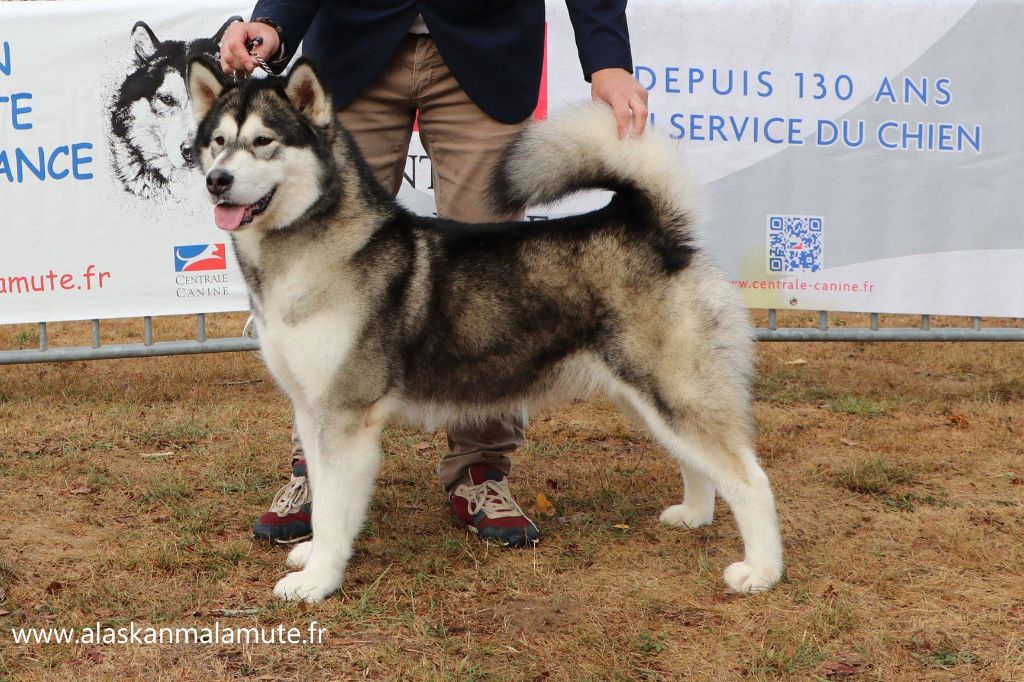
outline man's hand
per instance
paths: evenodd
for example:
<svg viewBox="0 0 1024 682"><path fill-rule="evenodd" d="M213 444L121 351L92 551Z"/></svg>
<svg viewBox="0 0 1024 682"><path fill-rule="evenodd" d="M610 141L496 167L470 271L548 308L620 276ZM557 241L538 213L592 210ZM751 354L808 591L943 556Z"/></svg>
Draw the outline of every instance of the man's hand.
<svg viewBox="0 0 1024 682"><path fill-rule="evenodd" d="M227 74L233 74L237 71L243 71L247 74L252 72L255 67L255 63L245 47L245 43L252 40L258 36L262 36L263 44L255 48L256 53L266 61L270 60L277 52L280 45L279 36L274 28L266 24L258 22L245 22L237 21L229 26L222 37L220 49L221 61L221 67Z"/></svg>
<svg viewBox="0 0 1024 682"><path fill-rule="evenodd" d="M623 137L630 129L638 136L645 130L648 113L648 92L627 70L619 68L606 68L591 73L592 97L595 101L603 101L611 106L617 119L619 136Z"/></svg>

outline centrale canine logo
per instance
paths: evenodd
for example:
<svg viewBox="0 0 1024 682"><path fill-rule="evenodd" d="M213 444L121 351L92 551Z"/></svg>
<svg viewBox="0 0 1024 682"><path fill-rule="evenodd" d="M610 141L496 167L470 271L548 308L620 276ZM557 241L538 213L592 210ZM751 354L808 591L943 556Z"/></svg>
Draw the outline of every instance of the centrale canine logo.
<svg viewBox="0 0 1024 682"><path fill-rule="evenodd" d="M220 242L215 244L179 245L174 247L174 254L175 272L184 272L218 270L225 270L227 266L225 244Z"/></svg>

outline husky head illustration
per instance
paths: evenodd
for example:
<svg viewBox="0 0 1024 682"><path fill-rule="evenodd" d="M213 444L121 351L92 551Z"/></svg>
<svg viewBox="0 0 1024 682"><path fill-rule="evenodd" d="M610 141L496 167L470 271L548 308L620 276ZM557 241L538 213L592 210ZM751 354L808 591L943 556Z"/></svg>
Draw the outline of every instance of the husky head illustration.
<svg viewBox="0 0 1024 682"><path fill-rule="evenodd" d="M231 17L212 37L189 40L160 40L144 21L137 21L130 34L131 63L128 74L112 94L109 107L109 145L115 174L125 191L144 199L181 201L189 184L196 163L191 142L196 128L189 104L185 78L187 59L197 55L215 56L220 39L228 25L240 17Z"/></svg>

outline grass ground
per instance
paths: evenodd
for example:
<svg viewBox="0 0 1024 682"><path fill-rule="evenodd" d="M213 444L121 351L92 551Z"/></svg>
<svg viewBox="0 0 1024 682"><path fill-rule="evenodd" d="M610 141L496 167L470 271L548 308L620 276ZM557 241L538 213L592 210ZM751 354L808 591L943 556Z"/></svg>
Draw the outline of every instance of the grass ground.
<svg viewBox="0 0 1024 682"><path fill-rule="evenodd" d="M560 411L532 415L528 446L517 456L512 489L526 507L542 492L555 510L539 520L545 541L534 551L505 551L482 544L451 522L432 469L443 449L443 435L389 430L378 494L347 574L344 593L314 607L276 603L269 592L283 572L284 551L251 542L248 528L286 477L290 412L255 355L241 354L1 367L0 377L0 679L383 679L737 679L1022 680L1024 671L1024 351L1020 344L762 344L758 350L757 446L777 495L787 562L786 579L771 593L746 598L726 593L719 573L742 553L732 516L720 502L713 527L689 532L657 525L658 511L681 498L678 471L647 438L601 401L574 404ZM271 626L328 628L320 645L15 645L11 627L83 627L98 622L106 627ZM32 327L0 329L0 348L35 345ZM52 325L50 343L88 343L88 332ZM190 320L157 320L157 335L189 334ZM141 338L141 328L106 325L110 342ZM237 318L211 322L211 335L237 333Z"/></svg>

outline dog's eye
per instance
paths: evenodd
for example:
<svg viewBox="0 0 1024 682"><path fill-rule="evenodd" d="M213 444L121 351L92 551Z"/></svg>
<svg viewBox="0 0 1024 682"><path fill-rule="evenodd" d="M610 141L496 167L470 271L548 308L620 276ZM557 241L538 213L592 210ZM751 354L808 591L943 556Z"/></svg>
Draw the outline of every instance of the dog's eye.
<svg viewBox="0 0 1024 682"><path fill-rule="evenodd" d="M272 139L264 136L257 136L253 141L253 145L257 147L267 146L273 141Z"/></svg>
<svg viewBox="0 0 1024 682"><path fill-rule="evenodd" d="M164 94L159 96L159 100L167 106L175 106L176 102L175 98L170 95Z"/></svg>
<svg viewBox="0 0 1024 682"><path fill-rule="evenodd" d="M218 136L214 138L215 145L216 144L220 146L224 146L225 140L223 136Z"/></svg>

